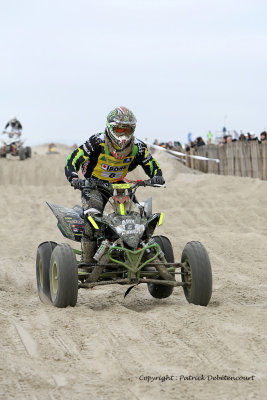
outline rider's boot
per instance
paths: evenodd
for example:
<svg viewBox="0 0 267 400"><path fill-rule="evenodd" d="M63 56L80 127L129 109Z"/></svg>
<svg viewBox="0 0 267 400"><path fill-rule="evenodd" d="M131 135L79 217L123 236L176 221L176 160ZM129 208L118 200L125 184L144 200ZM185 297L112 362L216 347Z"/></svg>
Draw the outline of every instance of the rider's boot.
<svg viewBox="0 0 267 400"><path fill-rule="evenodd" d="M83 237L82 236L81 243L81 252L82 250L81 258L81 262L84 263L93 263L93 257L95 253L95 241L90 241L87 239Z"/></svg>

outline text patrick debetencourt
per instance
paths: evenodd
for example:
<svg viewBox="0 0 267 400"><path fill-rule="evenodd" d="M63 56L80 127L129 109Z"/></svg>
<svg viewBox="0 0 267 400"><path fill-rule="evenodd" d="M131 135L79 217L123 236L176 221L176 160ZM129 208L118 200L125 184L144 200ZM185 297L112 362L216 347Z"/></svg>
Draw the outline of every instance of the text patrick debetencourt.
<svg viewBox="0 0 267 400"><path fill-rule="evenodd" d="M200 374L202 375L195 375L197 376L189 375L181 375L177 376L173 375L163 375L157 376L141 375L139 376L139 380L148 383L158 382L177 381L254 381L255 379L255 375L248 376L244 376L240 375L240 376L218 375L206 375Z"/></svg>

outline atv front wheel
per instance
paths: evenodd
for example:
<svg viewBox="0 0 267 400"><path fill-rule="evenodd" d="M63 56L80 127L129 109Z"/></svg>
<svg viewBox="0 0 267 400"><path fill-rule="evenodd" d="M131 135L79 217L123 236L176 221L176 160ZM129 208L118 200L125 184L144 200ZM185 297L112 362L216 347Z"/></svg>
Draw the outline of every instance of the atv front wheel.
<svg viewBox="0 0 267 400"><path fill-rule="evenodd" d="M181 267L182 281L188 283L183 288L185 296L188 302L196 305L207 306L210 300L212 292L212 274L210 262L209 257L205 248L200 242L196 241L192 241L187 243L182 253L181 263L186 263L186 267Z"/></svg>
<svg viewBox="0 0 267 400"><path fill-rule="evenodd" d="M69 244L64 243L58 245L53 251L51 256L50 263L49 279L50 281L50 291L52 304L56 307L63 308L70 306L74 307L76 305L78 294L78 270L76 258L73 250Z"/></svg>
<svg viewBox="0 0 267 400"><path fill-rule="evenodd" d="M150 293L154 298L156 298L160 299L169 297L172 293L174 288L171 286L156 284L152 283L148 283L147 285ZM167 237L163 236L156 236L152 238L155 240L155 241L161 248L165 256L167 262L174 262L174 258L172 246L170 241ZM163 278L158 278L161 279Z"/></svg>
<svg viewBox="0 0 267 400"><path fill-rule="evenodd" d="M44 296L51 300L49 278L50 260L53 250L57 245L57 243L51 241L47 241L39 245L37 250L36 263L36 275L38 294L41 301L44 301Z"/></svg>

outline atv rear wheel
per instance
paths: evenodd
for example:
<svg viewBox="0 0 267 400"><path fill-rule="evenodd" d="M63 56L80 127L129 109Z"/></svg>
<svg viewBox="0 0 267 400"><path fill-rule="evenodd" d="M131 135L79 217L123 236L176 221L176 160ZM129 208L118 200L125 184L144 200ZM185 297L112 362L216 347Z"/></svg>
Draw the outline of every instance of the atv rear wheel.
<svg viewBox="0 0 267 400"><path fill-rule="evenodd" d="M57 243L51 241L47 241L39 245L37 250L36 263L36 275L38 294L41 301L44 301L44 295L51 301L49 278L50 260L53 249L57 246Z"/></svg>
<svg viewBox="0 0 267 400"><path fill-rule="evenodd" d="M172 293L174 288L171 286L156 284L152 283L148 283L147 285L150 293L154 298L158 298L160 299L169 297ZM167 262L174 262L174 258L172 246L170 241L167 237L163 236L154 236L153 238L155 241L161 248L165 256ZM161 279L163 278L159 278L157 279Z"/></svg>
<svg viewBox="0 0 267 400"><path fill-rule="evenodd" d="M186 298L188 302L196 305L207 306L210 300L212 292L212 274L210 262L208 254L205 248L200 242L196 241L192 241L187 243L182 253L181 263L186 263L186 267L181 268L182 277L182 281L188 283L188 285L183 287L184 293Z"/></svg>
<svg viewBox="0 0 267 400"><path fill-rule="evenodd" d="M31 158L32 150L30 146L26 146L25 149L25 154L26 158Z"/></svg>
<svg viewBox="0 0 267 400"><path fill-rule="evenodd" d="M78 268L76 258L73 250L69 244L64 243L58 245L53 251L51 256L50 263L49 277L50 283L50 291L52 304L56 307L63 308L70 306L74 307L76 305L78 294Z"/></svg>
<svg viewBox="0 0 267 400"><path fill-rule="evenodd" d="M19 150L19 156L20 160L25 160L26 156L25 149L22 147L20 147Z"/></svg>

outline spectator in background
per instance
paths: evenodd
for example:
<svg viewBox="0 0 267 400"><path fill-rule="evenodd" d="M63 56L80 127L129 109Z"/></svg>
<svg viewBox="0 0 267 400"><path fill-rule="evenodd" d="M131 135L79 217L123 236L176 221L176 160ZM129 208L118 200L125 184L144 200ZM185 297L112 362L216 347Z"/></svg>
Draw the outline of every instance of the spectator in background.
<svg viewBox="0 0 267 400"><path fill-rule="evenodd" d="M267 132L266 131L262 131L264 132L261 132L260 137L260 142L265 141L263 140L267 140Z"/></svg>
<svg viewBox="0 0 267 400"><path fill-rule="evenodd" d="M225 144L227 143L227 135L224 135L221 140L219 144L220 148L221 147Z"/></svg>
<svg viewBox="0 0 267 400"><path fill-rule="evenodd" d="M166 147L164 148L171 150L172 150L174 146L173 147L173 142L172 141L168 141L170 142L166 143Z"/></svg>
<svg viewBox="0 0 267 400"><path fill-rule="evenodd" d="M195 142L189 142L186 146L185 150L188 151L190 151L191 148L195 149L200 146L205 145L205 143L203 139L201 138L203 137L198 137L193 141Z"/></svg>
<svg viewBox="0 0 267 400"><path fill-rule="evenodd" d="M226 139L226 143L231 143L233 140L231 135L227 135Z"/></svg>
<svg viewBox="0 0 267 400"><path fill-rule="evenodd" d="M249 131L251 132L248 132L248 141L254 141L258 140L258 139L254 132L253 131Z"/></svg>
<svg viewBox="0 0 267 400"><path fill-rule="evenodd" d="M185 146L185 150L186 152L190 152L190 149L193 148L195 147L193 146L195 146L193 142L189 141Z"/></svg>
<svg viewBox="0 0 267 400"><path fill-rule="evenodd" d="M175 150L179 151L180 152L184 151L183 150L183 148L181 142L177 141L174 141L174 146Z"/></svg>
<svg viewBox="0 0 267 400"><path fill-rule="evenodd" d="M203 145L205 145L205 143L203 139L201 138L203 137L197 137L195 141L197 147L199 147Z"/></svg>
<svg viewBox="0 0 267 400"><path fill-rule="evenodd" d="M246 142L247 140L247 139L244 133L241 133L239 137L239 141Z"/></svg>
<svg viewBox="0 0 267 400"><path fill-rule="evenodd" d="M207 135L207 144L211 144L212 143L212 139L213 135L211 131L209 131Z"/></svg>
<svg viewBox="0 0 267 400"><path fill-rule="evenodd" d="M187 136L187 140L189 144L190 143L193 141L192 138L192 134L190 131Z"/></svg>

